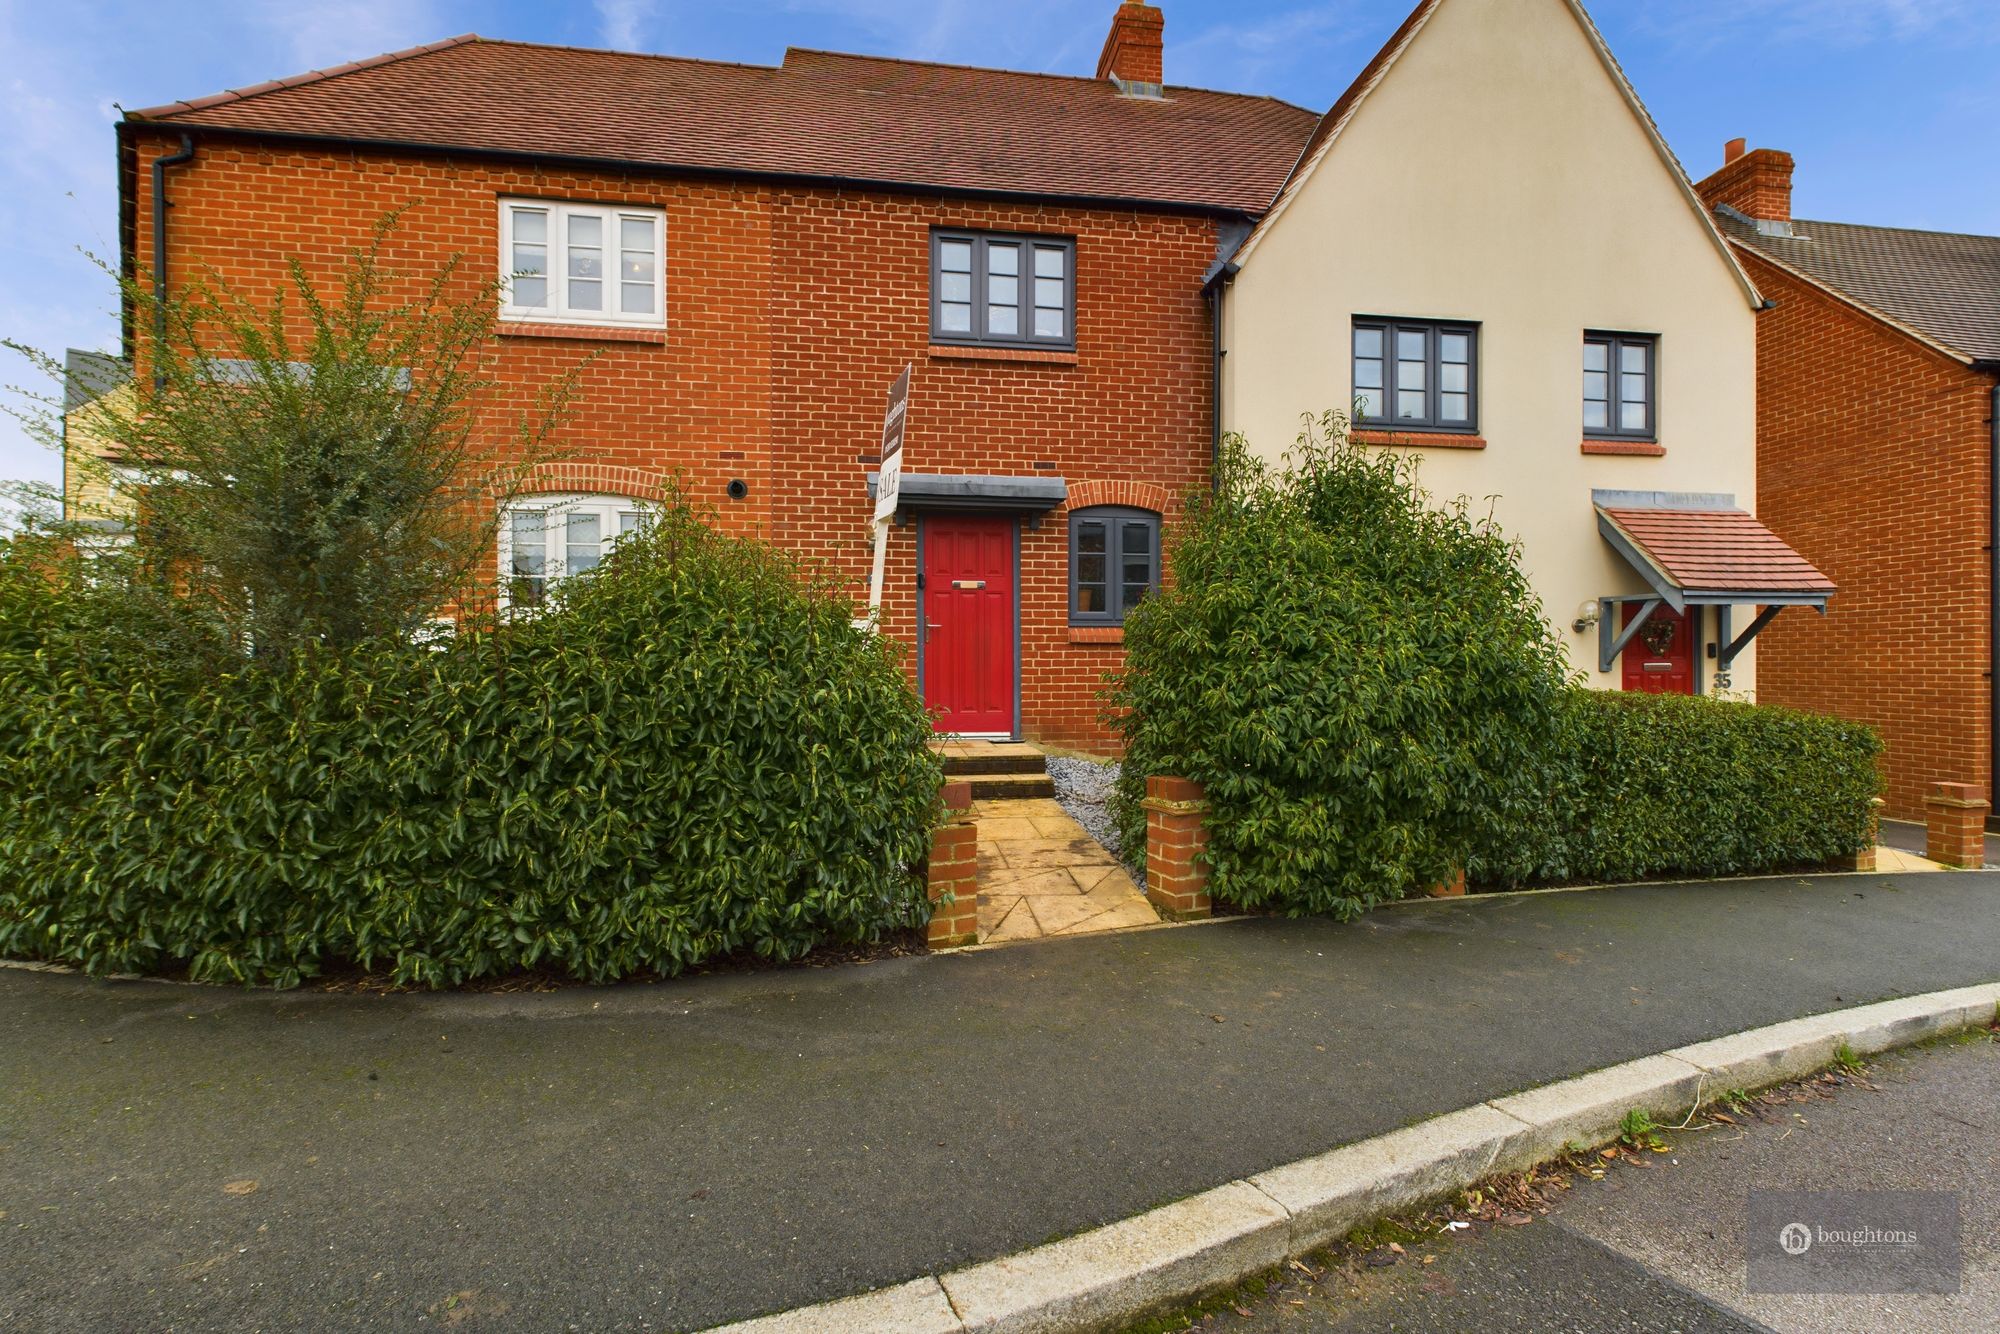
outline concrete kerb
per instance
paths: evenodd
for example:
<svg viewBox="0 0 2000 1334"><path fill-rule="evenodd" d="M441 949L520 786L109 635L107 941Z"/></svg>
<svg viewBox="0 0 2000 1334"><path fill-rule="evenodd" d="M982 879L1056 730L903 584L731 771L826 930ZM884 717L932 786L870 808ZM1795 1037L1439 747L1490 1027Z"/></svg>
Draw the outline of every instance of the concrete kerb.
<svg viewBox="0 0 2000 1334"><path fill-rule="evenodd" d="M1494 1172L1523 1169L1574 1146L1592 1148L1616 1139L1624 1114L1636 1108L1669 1125L1728 1090L1750 1091L1810 1073L1831 1064L1842 1045L1863 1056L1992 1023L2000 1006L2000 981L1820 1014L1687 1046L1466 1108L1258 1174L1092 1231L1006 1257L852 1298L728 1325L715 1334L875 1334L985 1334L1063 1334L1112 1328L1221 1290L1336 1240L1374 1219L1437 1200Z"/></svg>

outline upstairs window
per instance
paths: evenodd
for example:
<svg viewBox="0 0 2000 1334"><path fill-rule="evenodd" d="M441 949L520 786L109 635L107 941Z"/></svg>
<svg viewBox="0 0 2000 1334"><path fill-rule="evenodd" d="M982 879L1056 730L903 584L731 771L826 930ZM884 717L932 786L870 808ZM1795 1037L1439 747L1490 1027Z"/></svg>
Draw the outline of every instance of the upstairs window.
<svg viewBox="0 0 2000 1334"><path fill-rule="evenodd" d="M664 215L660 210L505 199L501 203L502 317L510 320L622 326L658 326L664 324Z"/></svg>
<svg viewBox="0 0 2000 1334"><path fill-rule="evenodd" d="M1365 427L1472 433L1477 431L1477 327L1469 324L1385 319L1355 319L1353 326L1353 386L1356 422Z"/></svg>
<svg viewBox="0 0 2000 1334"><path fill-rule="evenodd" d="M947 231L932 234L931 273L931 335L934 342L964 345L1065 349L1074 348L1075 242L1069 238Z"/></svg>
<svg viewBox="0 0 2000 1334"><path fill-rule="evenodd" d="M1095 506L1079 510L1070 515L1070 622L1078 626L1121 624L1128 613L1159 585L1160 572L1160 516L1149 511L1122 507Z"/></svg>
<svg viewBox="0 0 2000 1334"><path fill-rule="evenodd" d="M498 544L503 606L518 609L535 609L546 603L550 589L563 579L583 574L597 567L621 537L645 529L653 511L646 503L625 497L582 495L547 495L522 498L503 512Z"/></svg>
<svg viewBox="0 0 2000 1334"><path fill-rule="evenodd" d="M1583 344L1583 430L1586 437L1653 441L1656 435L1655 381L1657 338L1649 335L1588 333Z"/></svg>

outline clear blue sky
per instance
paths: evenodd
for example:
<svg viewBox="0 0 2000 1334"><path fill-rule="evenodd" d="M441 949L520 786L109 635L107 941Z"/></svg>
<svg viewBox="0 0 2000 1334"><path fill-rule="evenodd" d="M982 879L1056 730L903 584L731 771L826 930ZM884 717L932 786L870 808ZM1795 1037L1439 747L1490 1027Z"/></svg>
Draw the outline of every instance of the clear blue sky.
<svg viewBox="0 0 2000 1334"><path fill-rule="evenodd" d="M564 4L511 0L0 0L0 288L0 334L52 350L116 345L111 292L77 249L115 256L114 103L136 108L253 83L472 30L490 36L776 64L787 44L1054 72L1090 74L1115 0L610 0ZM2000 235L2000 0L1596 0L1593 13L1684 163L1698 177L1714 166L1729 136L1789 150L1798 158L1795 204L1799 216ZM1415 0L1165 0L1168 82L1269 94L1323 110L1399 22ZM0 418L0 477L57 479L57 461ZM21 383L26 368L16 362L0 382Z"/></svg>

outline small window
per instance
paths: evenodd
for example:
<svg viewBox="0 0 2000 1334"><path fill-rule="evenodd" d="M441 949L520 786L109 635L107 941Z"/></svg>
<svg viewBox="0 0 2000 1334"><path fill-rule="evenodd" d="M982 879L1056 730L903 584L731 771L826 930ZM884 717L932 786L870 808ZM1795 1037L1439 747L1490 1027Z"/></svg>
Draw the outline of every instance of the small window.
<svg viewBox="0 0 2000 1334"><path fill-rule="evenodd" d="M1122 623L1129 611L1158 586L1160 567L1160 516L1149 511L1115 507L1090 507L1070 515L1070 621L1078 625Z"/></svg>
<svg viewBox="0 0 2000 1334"><path fill-rule="evenodd" d="M647 527L653 510L642 501L612 496L560 495L523 498L503 513L498 545L503 607L532 610L545 604L550 590L560 580L593 570L621 537Z"/></svg>
<svg viewBox="0 0 2000 1334"><path fill-rule="evenodd" d="M1054 237L939 231L932 236L932 340L952 344L1070 348L1074 346L1074 240Z"/></svg>
<svg viewBox="0 0 2000 1334"><path fill-rule="evenodd" d="M1657 338L1649 335L1606 334L1586 333L1583 346L1583 429L1586 437L1654 440L1656 433L1656 380Z"/></svg>
<svg viewBox="0 0 2000 1334"><path fill-rule="evenodd" d="M1356 421L1364 426L1472 433L1477 431L1477 326L1466 324L1366 319L1356 319L1353 325L1353 388Z"/></svg>
<svg viewBox="0 0 2000 1334"><path fill-rule="evenodd" d="M657 210L504 199L501 204L502 317L514 320L613 325L660 325L664 323L664 215Z"/></svg>

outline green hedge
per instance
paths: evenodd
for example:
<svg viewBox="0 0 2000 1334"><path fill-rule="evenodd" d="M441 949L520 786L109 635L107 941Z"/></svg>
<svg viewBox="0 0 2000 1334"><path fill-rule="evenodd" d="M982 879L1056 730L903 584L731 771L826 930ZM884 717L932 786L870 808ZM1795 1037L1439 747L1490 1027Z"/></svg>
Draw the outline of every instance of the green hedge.
<svg viewBox="0 0 2000 1334"><path fill-rule="evenodd" d="M1283 473L1271 474L1230 441L1218 495L1194 497L1171 553L1171 583L1127 618L1125 670L1111 692L1128 749L1114 805L1126 847L1143 847L1142 787L1145 774L1178 774L1204 783L1211 807L1209 857L1213 895L1240 905L1343 917L1441 881L1534 809L1540 740L1553 728L1562 689L1561 659L1507 538L1462 502L1434 507L1418 484L1413 460L1348 447L1335 418L1311 428Z"/></svg>
<svg viewBox="0 0 2000 1334"><path fill-rule="evenodd" d="M1834 719L1703 698L1636 696L1586 690L1573 681L1508 539L1463 501L1436 505L1418 483L1414 462L1350 447L1338 416L1310 424L1282 474L1262 469L1231 441L1218 495L1195 497L1171 552L1171 584L1127 618L1125 668L1107 694L1128 748L1112 807L1127 847L1143 847L1142 785L1147 774L1192 777L1208 789L1210 889L1219 901L1289 913L1346 916L1447 880L1459 867L1485 886L1755 872L1812 865L1855 851L1869 839L1879 741L1869 729Z"/></svg>
<svg viewBox="0 0 2000 1334"><path fill-rule="evenodd" d="M1576 690L1569 691L1544 767L1542 810L1504 840L1488 843L1471 861L1474 880L1507 885L1539 881L1617 881L1664 875L1719 876L1817 865L1866 847L1873 833L1872 801L1879 789L1879 737L1867 726L1786 709L1704 698Z"/></svg>
<svg viewBox="0 0 2000 1334"><path fill-rule="evenodd" d="M176 665L170 611L139 612L115 595L18 559L0 565L0 954L73 963L96 973L187 969L199 979L294 985L336 960L389 971L401 983L440 986L536 966L599 982L651 969L666 973L739 949L781 958L923 922L929 906L916 866L927 852L940 778L928 718L885 645L850 628L848 601L768 547L720 536L677 506L541 616L431 649L402 645L302 654L279 671L245 663L222 675Z"/></svg>

